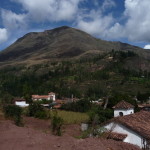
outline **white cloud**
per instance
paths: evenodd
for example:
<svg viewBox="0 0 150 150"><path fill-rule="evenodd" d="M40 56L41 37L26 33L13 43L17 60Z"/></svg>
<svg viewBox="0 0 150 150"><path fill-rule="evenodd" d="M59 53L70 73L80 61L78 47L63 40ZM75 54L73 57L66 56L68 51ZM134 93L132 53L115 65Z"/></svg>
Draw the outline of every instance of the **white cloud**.
<svg viewBox="0 0 150 150"><path fill-rule="evenodd" d="M144 48L145 49L150 49L150 43L149 45L145 45Z"/></svg>
<svg viewBox="0 0 150 150"><path fill-rule="evenodd" d="M115 5L114 1L110 0L105 0L103 4L99 9L98 11L92 10L95 11L95 14L90 12L90 19L88 20L86 15L81 15L79 20L78 18L78 20L77 27L89 33L98 35L99 37L107 39L115 39L126 38L130 41L139 42L150 42L150 12L149 14L150 6L150 0L125 0L125 9L122 15L123 20L124 19L123 24L120 20L121 18L118 19L109 14L110 15L104 15L103 11L111 7L115 7Z"/></svg>
<svg viewBox="0 0 150 150"><path fill-rule="evenodd" d="M3 22L4 27L8 30L11 31L16 30L23 29L25 28L27 24L26 19L25 21L26 15L24 14L17 14L9 10L2 9L1 11L1 15Z"/></svg>
<svg viewBox="0 0 150 150"><path fill-rule="evenodd" d="M0 44L1 44L6 41L7 41L8 37L8 34L6 29L4 28L0 28Z"/></svg>
<svg viewBox="0 0 150 150"><path fill-rule="evenodd" d="M112 14L104 15L103 13L108 10L108 9L116 6L115 2L112 0L104 0L104 1L101 7L100 5L99 8L95 10L96 9L92 9L92 10L80 13L79 17L78 17L76 25L77 25L77 27L91 34L98 36L102 38L106 38L108 34L108 30L111 28L114 23L115 19L113 18ZM98 7L98 4L97 5Z"/></svg>
<svg viewBox="0 0 150 150"><path fill-rule="evenodd" d="M148 0L125 0L125 10L122 16L126 19L125 23L123 24L116 22L108 31L107 37L111 38L111 39L115 37L116 38L126 38L131 41L138 42L149 42L150 40L150 12L149 14L150 6L150 1ZM108 36L109 35L111 36Z"/></svg>
<svg viewBox="0 0 150 150"><path fill-rule="evenodd" d="M20 3L27 12L30 19L30 20L38 22L51 21L68 21L73 20L75 16L78 12L78 7L79 3L83 0L11 0Z"/></svg>
<svg viewBox="0 0 150 150"><path fill-rule="evenodd" d="M125 3L125 15L128 19L125 25L126 35L129 39L129 40L136 41L150 41L150 12L149 14L150 6L150 1L148 0L126 0Z"/></svg>
<svg viewBox="0 0 150 150"><path fill-rule="evenodd" d="M116 3L112 0L105 0L103 4L102 5L102 10L105 11L108 9L116 6Z"/></svg>
<svg viewBox="0 0 150 150"><path fill-rule="evenodd" d="M106 37L105 38L113 39L113 40L124 37L126 34L126 33L123 26L117 22L115 24L109 28L106 32Z"/></svg>
<svg viewBox="0 0 150 150"><path fill-rule="evenodd" d="M114 21L113 17L111 15L105 16L103 16L101 11L97 10L97 11L95 10L91 10L89 13L89 15L85 14L80 15L78 18L77 23L77 27L91 34L99 36L100 34L100 37L105 37L107 33L107 31L110 27Z"/></svg>

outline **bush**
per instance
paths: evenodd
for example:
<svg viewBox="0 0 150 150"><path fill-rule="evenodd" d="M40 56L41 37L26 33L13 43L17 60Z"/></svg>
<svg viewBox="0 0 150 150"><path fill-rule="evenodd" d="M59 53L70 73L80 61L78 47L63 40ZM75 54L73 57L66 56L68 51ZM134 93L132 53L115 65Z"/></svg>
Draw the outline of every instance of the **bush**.
<svg viewBox="0 0 150 150"><path fill-rule="evenodd" d="M82 112L86 112L90 110L91 106L91 104L89 100L81 99L83 100L80 100L76 102L70 102L62 105L61 109L69 111Z"/></svg>
<svg viewBox="0 0 150 150"><path fill-rule="evenodd" d="M43 105L42 107L39 103L33 102L35 103L30 104L28 108L27 116L30 116L42 119L46 119L47 118L47 114L43 107Z"/></svg>
<svg viewBox="0 0 150 150"><path fill-rule="evenodd" d="M95 106L88 112L89 118L89 123L93 125L91 126L95 126L108 120L112 118L113 116L113 110L112 109L108 109L108 108L104 110L101 106Z"/></svg>
<svg viewBox="0 0 150 150"><path fill-rule="evenodd" d="M46 111L38 111L37 113L36 111L35 117L41 119L47 119L47 115Z"/></svg>
<svg viewBox="0 0 150 150"><path fill-rule="evenodd" d="M17 126L19 126L23 125L22 122L22 116L21 118L22 112L22 108L18 106L14 105L8 105L3 107L4 114L6 118L12 118Z"/></svg>
<svg viewBox="0 0 150 150"><path fill-rule="evenodd" d="M52 120L52 130L53 134L60 136L61 136L62 132L61 128L63 124L63 119L57 115L57 112L53 115Z"/></svg>

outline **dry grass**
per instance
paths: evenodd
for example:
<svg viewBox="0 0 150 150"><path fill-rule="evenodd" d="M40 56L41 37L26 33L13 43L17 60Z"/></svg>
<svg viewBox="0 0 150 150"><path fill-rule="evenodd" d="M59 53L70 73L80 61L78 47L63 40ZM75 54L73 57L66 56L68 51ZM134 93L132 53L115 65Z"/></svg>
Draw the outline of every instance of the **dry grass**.
<svg viewBox="0 0 150 150"><path fill-rule="evenodd" d="M64 124L79 124L79 123L88 121L89 118L87 114L85 113L75 112L67 111L57 110L58 117L59 116L64 120ZM51 110L51 115L53 115L55 111L56 110L52 111Z"/></svg>

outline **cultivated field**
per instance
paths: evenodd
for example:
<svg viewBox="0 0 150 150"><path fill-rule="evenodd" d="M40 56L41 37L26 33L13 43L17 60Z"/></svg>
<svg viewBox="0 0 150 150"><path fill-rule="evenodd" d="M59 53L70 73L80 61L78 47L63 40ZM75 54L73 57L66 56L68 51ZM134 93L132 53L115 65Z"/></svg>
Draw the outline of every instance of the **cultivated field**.
<svg viewBox="0 0 150 150"><path fill-rule="evenodd" d="M76 112L66 111L59 110L57 111L58 115L59 116L64 120L64 124L79 124L79 123L88 121L89 118L87 114L85 113ZM56 113L56 111L52 111L51 110L50 115L54 115L52 114Z"/></svg>

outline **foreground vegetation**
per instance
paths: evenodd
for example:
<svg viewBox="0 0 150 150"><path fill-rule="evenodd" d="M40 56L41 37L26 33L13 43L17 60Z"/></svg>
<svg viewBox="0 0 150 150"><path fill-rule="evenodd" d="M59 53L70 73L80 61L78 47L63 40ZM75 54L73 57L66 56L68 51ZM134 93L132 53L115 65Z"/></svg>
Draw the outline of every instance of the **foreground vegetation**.
<svg viewBox="0 0 150 150"><path fill-rule="evenodd" d="M3 108L3 113L4 111L5 118L12 119L15 123L17 126L22 126L23 125L22 114L22 110L23 112L22 108L18 107L20 106L12 105L5 105Z"/></svg>

